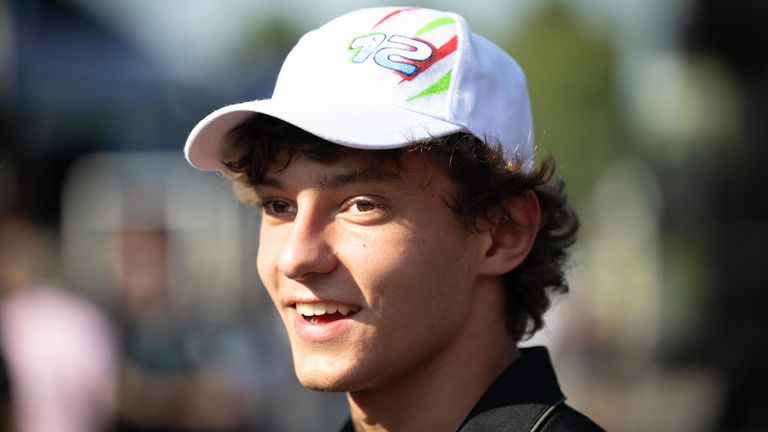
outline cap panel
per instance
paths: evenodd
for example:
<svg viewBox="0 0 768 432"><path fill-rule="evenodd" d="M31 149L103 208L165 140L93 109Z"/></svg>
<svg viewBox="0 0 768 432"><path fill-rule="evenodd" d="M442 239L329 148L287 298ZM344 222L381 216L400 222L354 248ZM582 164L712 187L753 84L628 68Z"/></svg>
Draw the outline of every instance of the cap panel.
<svg viewBox="0 0 768 432"><path fill-rule="evenodd" d="M517 62L503 50L482 36L472 33L468 39L463 61L464 66L456 78L453 105L455 114L454 121L463 124L477 136L489 143L500 142L508 159L517 159L523 162L525 168L531 168L533 161L533 128L530 103L525 76Z"/></svg>
<svg viewBox="0 0 768 432"><path fill-rule="evenodd" d="M303 37L289 55L284 64L272 99L299 100L308 96L332 98L352 104L362 100L400 106L411 111L423 113L436 118L447 119L449 86L453 69L456 62L457 24L452 14L421 8L375 8L348 14L336 19Z"/></svg>

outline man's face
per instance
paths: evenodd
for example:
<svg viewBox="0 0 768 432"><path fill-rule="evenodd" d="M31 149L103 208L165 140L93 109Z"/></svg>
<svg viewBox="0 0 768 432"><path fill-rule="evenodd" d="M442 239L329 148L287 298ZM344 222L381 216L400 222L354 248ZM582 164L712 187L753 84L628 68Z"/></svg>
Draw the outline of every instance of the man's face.
<svg viewBox="0 0 768 432"><path fill-rule="evenodd" d="M404 154L398 175L393 166L389 175L379 166L372 170L372 161L348 157L327 165L298 155L286 169L279 160L268 170L264 183L255 188L263 206L258 263L258 272L278 310L289 335L297 377L307 387L332 391L357 391L380 386L435 363L450 350L467 324L482 243L479 236L463 229L446 203L453 194L454 186L444 171L421 154Z"/></svg>

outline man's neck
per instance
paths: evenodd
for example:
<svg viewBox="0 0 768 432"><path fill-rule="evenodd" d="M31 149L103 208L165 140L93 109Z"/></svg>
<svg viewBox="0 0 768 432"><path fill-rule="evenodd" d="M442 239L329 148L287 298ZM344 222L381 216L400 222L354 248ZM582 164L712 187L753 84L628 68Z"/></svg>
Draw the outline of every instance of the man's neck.
<svg viewBox="0 0 768 432"><path fill-rule="evenodd" d="M451 348L418 369L385 386L348 393L353 426L359 431L457 430L461 423L485 391L499 375L519 354L514 342L507 332L502 311L494 313L504 302L503 293L491 286L479 287L473 304L469 323L457 337L457 341Z"/></svg>

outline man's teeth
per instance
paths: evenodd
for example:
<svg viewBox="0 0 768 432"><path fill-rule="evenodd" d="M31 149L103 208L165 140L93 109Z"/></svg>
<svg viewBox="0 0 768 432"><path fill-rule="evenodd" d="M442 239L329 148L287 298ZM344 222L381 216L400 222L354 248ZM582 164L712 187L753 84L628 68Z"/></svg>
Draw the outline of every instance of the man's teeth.
<svg viewBox="0 0 768 432"><path fill-rule="evenodd" d="M296 309L301 315L308 316L312 316L328 314L333 314L337 312L345 316L358 311L359 307L351 307L346 305L324 302L319 302L317 303L296 303Z"/></svg>

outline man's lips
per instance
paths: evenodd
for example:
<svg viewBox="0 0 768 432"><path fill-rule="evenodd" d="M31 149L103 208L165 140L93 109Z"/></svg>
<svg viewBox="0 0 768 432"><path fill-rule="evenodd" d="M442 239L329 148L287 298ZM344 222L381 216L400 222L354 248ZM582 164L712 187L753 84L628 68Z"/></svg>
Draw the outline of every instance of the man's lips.
<svg viewBox="0 0 768 432"><path fill-rule="evenodd" d="M343 318L357 313L361 308L340 303L324 302L302 303L300 302L295 304L296 311L308 321L312 321L312 318L320 318L324 317L335 316L338 318Z"/></svg>
<svg viewBox="0 0 768 432"><path fill-rule="evenodd" d="M352 323L351 317L360 311L361 307L347 304L325 301L304 301L291 304L289 316L292 316L292 329L298 337L306 342L315 343L328 342L341 336Z"/></svg>

